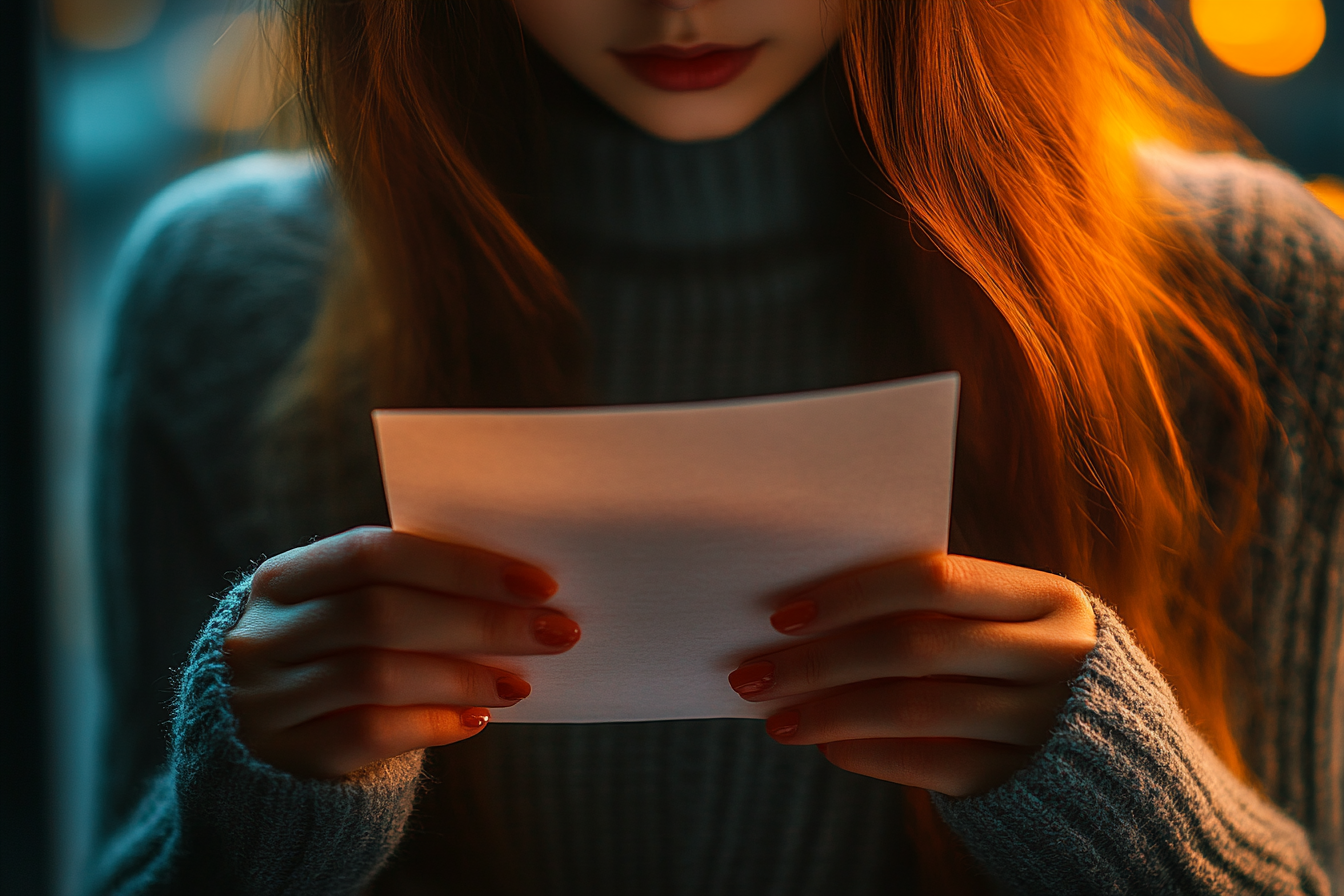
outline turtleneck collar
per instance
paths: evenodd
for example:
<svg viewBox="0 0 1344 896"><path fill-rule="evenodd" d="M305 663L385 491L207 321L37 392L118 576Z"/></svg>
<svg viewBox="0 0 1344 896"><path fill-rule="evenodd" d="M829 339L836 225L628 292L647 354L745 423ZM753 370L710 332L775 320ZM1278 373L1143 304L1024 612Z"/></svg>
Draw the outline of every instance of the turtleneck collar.
<svg viewBox="0 0 1344 896"><path fill-rule="evenodd" d="M719 140L680 144L658 139L630 124L570 80L546 103L549 187L537 207L536 232L565 279L592 335L593 398L602 403L639 403L739 397L823 388L853 383L856 321L851 293L852 248L849 185L844 159L827 116L825 72L819 69L744 132Z"/></svg>
<svg viewBox="0 0 1344 896"><path fill-rule="evenodd" d="M642 252L717 251L786 244L833 227L846 199L844 164L825 109L825 72L820 68L748 128L724 139L687 143L665 141L640 130L581 88L547 109L551 158L549 199L544 214L549 230L563 245Z"/></svg>

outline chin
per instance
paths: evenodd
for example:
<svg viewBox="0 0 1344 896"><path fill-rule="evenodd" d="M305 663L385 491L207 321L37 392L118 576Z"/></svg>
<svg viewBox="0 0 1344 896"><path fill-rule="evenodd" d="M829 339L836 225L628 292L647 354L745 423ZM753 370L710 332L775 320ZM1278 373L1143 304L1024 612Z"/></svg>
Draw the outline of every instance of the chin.
<svg viewBox="0 0 1344 896"><path fill-rule="evenodd" d="M715 102L705 98L698 101L661 104L640 104L628 110L617 108L618 112L649 134L670 142L695 142L727 138L744 131L769 109L773 101L753 103L749 105L726 102Z"/></svg>
<svg viewBox="0 0 1344 896"><path fill-rule="evenodd" d="M708 91L673 94L658 92L651 97L648 89L640 89L635 95L608 98L607 102L621 115L651 135L671 142L693 142L727 138L744 131L769 110L787 91L754 92L732 91Z"/></svg>

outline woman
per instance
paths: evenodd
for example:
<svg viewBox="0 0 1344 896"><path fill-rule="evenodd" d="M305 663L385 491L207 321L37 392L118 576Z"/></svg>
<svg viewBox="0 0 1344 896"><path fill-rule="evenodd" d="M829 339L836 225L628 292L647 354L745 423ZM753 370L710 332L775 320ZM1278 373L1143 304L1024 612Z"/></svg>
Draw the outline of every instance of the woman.
<svg viewBox="0 0 1344 896"><path fill-rule="evenodd" d="M131 237L117 285L123 302L105 402L99 521L116 725L105 805L115 824L98 884L104 892L737 892L1326 892L1344 879L1344 728L1340 527L1344 231L1287 173L1225 152L1254 148L1117 0L984 4L945 0L478 0L416 4L295 2L287 9L314 135L335 189L304 159L260 155L198 174L159 199ZM797 644L744 662L726 683L746 699L795 698L765 724L728 720L581 726L488 726L489 709L527 699L528 682L462 658L469 654L559 654L582 637L577 625L544 603L563 584L524 562L387 531L367 412L381 406L535 406L731 397L833 386L951 368L964 376L951 553L858 570L782 600L770 621ZM156 686L208 616L177 682L168 765L140 792L160 754ZM211 607L221 574L271 556Z"/></svg>

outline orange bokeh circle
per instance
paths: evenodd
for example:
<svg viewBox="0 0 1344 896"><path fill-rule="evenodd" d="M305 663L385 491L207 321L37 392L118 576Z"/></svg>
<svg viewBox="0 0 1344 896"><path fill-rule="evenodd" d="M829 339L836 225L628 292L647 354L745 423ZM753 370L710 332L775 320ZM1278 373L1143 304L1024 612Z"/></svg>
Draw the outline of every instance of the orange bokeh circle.
<svg viewBox="0 0 1344 896"><path fill-rule="evenodd" d="M1299 70L1313 60L1322 45L1326 32L1326 16L1322 0L1191 0L1191 17L1201 38L1213 54L1230 67L1247 74L1264 77L1284 76Z"/></svg>

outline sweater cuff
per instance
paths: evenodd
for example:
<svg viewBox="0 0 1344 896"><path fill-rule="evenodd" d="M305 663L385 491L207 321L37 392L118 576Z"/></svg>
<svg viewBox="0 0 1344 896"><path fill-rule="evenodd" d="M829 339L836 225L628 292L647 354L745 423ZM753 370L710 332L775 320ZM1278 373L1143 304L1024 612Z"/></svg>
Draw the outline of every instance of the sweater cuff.
<svg viewBox="0 0 1344 896"><path fill-rule="evenodd" d="M388 860L399 841L411 813L425 755L419 750L367 767L337 781L299 778L256 759L237 737L237 722L229 703L230 672L221 652L224 638L241 617L251 585L247 577L224 596L199 637L182 672L172 729L174 781L182 849L198 885L209 884L205 892L236 893L336 894L357 892Z"/></svg>
<svg viewBox="0 0 1344 896"><path fill-rule="evenodd" d="M941 816L983 866L1008 892L1025 894L1226 893L1327 894L1330 888L1302 829L1240 781L1225 767L1185 718L1170 687L1112 610L1096 599L1097 644L1084 663L1049 740L1028 765L1001 786L983 795L959 799L933 795Z"/></svg>

